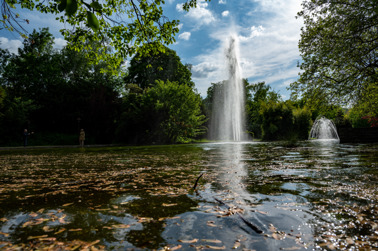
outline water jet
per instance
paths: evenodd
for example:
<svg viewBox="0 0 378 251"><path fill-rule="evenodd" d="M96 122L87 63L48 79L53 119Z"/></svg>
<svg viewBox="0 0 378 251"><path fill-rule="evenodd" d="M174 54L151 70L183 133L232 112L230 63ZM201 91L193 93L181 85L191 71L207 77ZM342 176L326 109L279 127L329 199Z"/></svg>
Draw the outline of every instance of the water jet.
<svg viewBox="0 0 378 251"><path fill-rule="evenodd" d="M239 64L239 55L238 40L236 36L231 36L229 40L228 46L225 52L228 74L228 80L223 82L216 87L217 88L214 92L212 115L210 130L210 138L223 141L241 141L245 139L244 126L244 106L245 102L244 97L244 87L243 85L241 68Z"/></svg>
<svg viewBox="0 0 378 251"><path fill-rule="evenodd" d="M319 116L315 121L310 132L309 139L333 140L339 140L339 138L336 127L332 120L330 120L323 116Z"/></svg>

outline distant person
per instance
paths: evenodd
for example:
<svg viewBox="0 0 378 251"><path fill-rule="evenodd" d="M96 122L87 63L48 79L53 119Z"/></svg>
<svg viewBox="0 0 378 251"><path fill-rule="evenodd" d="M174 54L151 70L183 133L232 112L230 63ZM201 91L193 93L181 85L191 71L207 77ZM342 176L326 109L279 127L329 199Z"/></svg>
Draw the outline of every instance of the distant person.
<svg viewBox="0 0 378 251"><path fill-rule="evenodd" d="M81 129L80 131L79 140L80 146L83 147L84 145L85 137L85 133L84 129Z"/></svg>
<svg viewBox="0 0 378 251"><path fill-rule="evenodd" d="M29 136L35 132L29 133L27 129L24 129L23 136L24 147L26 147L28 144L28 136Z"/></svg>

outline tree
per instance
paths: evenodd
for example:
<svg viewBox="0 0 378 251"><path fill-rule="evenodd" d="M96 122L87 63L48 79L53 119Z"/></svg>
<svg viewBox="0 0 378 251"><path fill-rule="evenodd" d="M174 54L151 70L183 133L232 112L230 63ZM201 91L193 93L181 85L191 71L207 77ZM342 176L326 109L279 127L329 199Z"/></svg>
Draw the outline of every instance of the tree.
<svg viewBox="0 0 378 251"><path fill-rule="evenodd" d="M299 42L299 48L302 58L300 65L301 73L298 81L290 85L295 95L301 95L314 105L318 105L326 103L349 104L359 102L368 91L376 88L378 80L378 22L377 1L361 0L306 0L302 3L303 9L297 16L304 18L305 27L301 28L301 38ZM378 92L372 97L378 99Z"/></svg>
<svg viewBox="0 0 378 251"><path fill-rule="evenodd" d="M262 130L261 126L262 126L263 119L260 113L260 111L265 103L270 102L279 102L280 98L279 94L273 91L270 86L265 84L265 82L260 82L255 84L251 84L247 83L246 88L247 97L246 100L247 129L251 133L252 133L255 138L262 138Z"/></svg>
<svg viewBox="0 0 378 251"><path fill-rule="evenodd" d="M23 8L31 10L36 10L42 13L51 13L57 15L56 19L67 24L72 27L60 30L67 41L69 47L79 51L87 50L91 46L85 41L96 41L100 43L105 47L110 46L114 48L113 53L103 50L86 55L96 62L103 60L114 66L119 65L125 58L138 52L142 54L148 54L152 55L159 51L165 51L161 44L172 44L175 40L175 36L178 32L179 20L174 20L170 21L163 14L163 9L161 5L164 4L164 0L106 0L102 1L92 0L61 0L49 1L27 0L4 0L1 4L0 30L3 29L14 30L18 32L25 38L27 37L24 22L29 23L29 20L22 17L14 11L17 8ZM187 0L183 6L185 10L197 6L197 0ZM148 44L149 46L141 47L142 44Z"/></svg>
<svg viewBox="0 0 378 251"><path fill-rule="evenodd" d="M195 86L191 79L191 72L187 66L182 64L180 58L174 50L165 47L164 52L160 52L155 55L150 56L142 55L138 53L133 57L130 63L130 67L128 69L128 74L125 79L126 84L135 84L144 89L155 85L157 80L176 82L180 84L185 84L192 88Z"/></svg>
<svg viewBox="0 0 378 251"><path fill-rule="evenodd" d="M290 105L283 102L275 102L271 101L263 104L259 114L262 116L262 126L261 124L262 132L262 136L263 140L279 140L288 139L294 131L294 120L292 107Z"/></svg>
<svg viewBox="0 0 378 251"><path fill-rule="evenodd" d="M79 124L85 128L92 143L108 143L112 141L115 128L115 122L118 115L119 103L119 91L121 83L121 77L101 72L102 63L95 65L91 64L82 52L80 53L67 48L59 51L52 49L54 39L47 29L43 29L39 32L34 31L29 38L24 40L24 46L17 55L10 56L4 53L0 60L0 84L6 90L6 108L9 112L4 115L4 123L12 125L9 121L15 121L11 128L19 130L24 128L16 128L18 121L22 120L24 125L28 120L36 132L35 138L47 138L46 134L54 136L58 134L78 134ZM18 120L13 119L12 111L14 106L25 115L18 116ZM44 142L50 143L62 144L62 142ZM70 144L77 141L70 140Z"/></svg>
<svg viewBox="0 0 378 251"><path fill-rule="evenodd" d="M193 89L186 85L168 81L164 82L160 80L155 85L142 93L129 93L124 99L121 119L116 138L122 142L135 143L181 143L190 141L194 139L205 132L203 125L205 118L201 111L201 98Z"/></svg>

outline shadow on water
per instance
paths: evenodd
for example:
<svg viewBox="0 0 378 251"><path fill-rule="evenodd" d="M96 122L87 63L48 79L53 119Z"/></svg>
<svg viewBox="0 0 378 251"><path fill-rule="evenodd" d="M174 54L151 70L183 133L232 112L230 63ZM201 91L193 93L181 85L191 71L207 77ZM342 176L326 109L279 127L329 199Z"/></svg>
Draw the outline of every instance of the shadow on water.
<svg viewBox="0 0 378 251"><path fill-rule="evenodd" d="M195 145L124 147L81 149L49 149L0 151L0 249L40 249L49 247L53 249L95 248L100 249L169 249L174 250L218 249L229 250L233 248L262 250L351 249L376 249L377 213L377 177L378 145L347 145L332 141L303 141L295 147L286 148L279 142L212 143ZM263 230L262 234L257 233L239 216ZM205 173L199 180L195 192L193 186L201 173Z"/></svg>

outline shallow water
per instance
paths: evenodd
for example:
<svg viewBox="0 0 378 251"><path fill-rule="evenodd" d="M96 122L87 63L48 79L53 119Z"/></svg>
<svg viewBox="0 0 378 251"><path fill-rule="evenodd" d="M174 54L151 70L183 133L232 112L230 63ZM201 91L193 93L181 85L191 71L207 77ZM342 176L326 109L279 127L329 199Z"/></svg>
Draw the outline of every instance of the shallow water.
<svg viewBox="0 0 378 251"><path fill-rule="evenodd" d="M340 144L336 141L305 141L294 147L286 147L281 143L248 142L240 143L215 143L191 145L64 149L32 149L0 151L0 249L40 249L49 247L53 249L67 249L164 250L229 249L264 250L298 250L315 249L319 250L366 249L378 249L378 228L377 213L378 145L354 145ZM255 232L254 227L260 229L263 233Z"/></svg>

